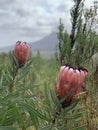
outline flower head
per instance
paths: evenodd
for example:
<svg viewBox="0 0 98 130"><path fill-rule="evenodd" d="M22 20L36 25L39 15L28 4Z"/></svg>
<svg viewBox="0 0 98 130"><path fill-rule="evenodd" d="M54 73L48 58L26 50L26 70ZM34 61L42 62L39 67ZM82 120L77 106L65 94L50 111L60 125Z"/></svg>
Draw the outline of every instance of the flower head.
<svg viewBox="0 0 98 130"><path fill-rule="evenodd" d="M57 82L55 88L56 93L58 98L60 99L64 98L66 94L71 91L71 92L67 98L66 100L65 98L64 104L67 104L71 102L78 93L78 92L83 84L85 76L86 75L88 71L85 69L79 68L81 69L75 69L69 66L65 65L63 66L61 66L57 79Z"/></svg>
<svg viewBox="0 0 98 130"><path fill-rule="evenodd" d="M15 47L14 51L14 55L16 58L19 64L22 64L26 62L28 58L29 54L30 47L28 43L19 41L17 41Z"/></svg>

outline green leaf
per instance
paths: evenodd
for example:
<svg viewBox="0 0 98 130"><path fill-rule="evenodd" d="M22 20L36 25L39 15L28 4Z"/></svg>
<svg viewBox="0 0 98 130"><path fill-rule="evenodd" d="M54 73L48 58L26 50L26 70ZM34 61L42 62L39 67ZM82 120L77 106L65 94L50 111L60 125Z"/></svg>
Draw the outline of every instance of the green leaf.
<svg viewBox="0 0 98 130"><path fill-rule="evenodd" d="M70 119L74 119L77 118L82 117L82 113L75 113L74 115L74 113L70 115L63 118L68 120Z"/></svg>
<svg viewBox="0 0 98 130"><path fill-rule="evenodd" d="M9 126L0 126L0 130L17 130L15 127Z"/></svg>
<svg viewBox="0 0 98 130"><path fill-rule="evenodd" d="M48 125L44 127L39 129L40 130L53 130L51 125Z"/></svg>
<svg viewBox="0 0 98 130"><path fill-rule="evenodd" d="M31 119L36 129L40 128L39 127L39 123L38 118L34 113L29 112Z"/></svg>
<svg viewBox="0 0 98 130"><path fill-rule="evenodd" d="M33 123L34 124L36 129L40 128L39 127L39 122L38 117L30 112L29 111L31 119ZM30 103L33 107L36 107L33 100L31 100Z"/></svg>
<svg viewBox="0 0 98 130"><path fill-rule="evenodd" d="M2 119L0 123L2 124L11 125L16 121L16 116L14 112L15 112L13 107L11 105L10 107L6 109L3 113ZM4 114L4 112L5 112L5 113Z"/></svg>
<svg viewBox="0 0 98 130"><path fill-rule="evenodd" d="M72 129L73 130L86 130L86 125L82 125L84 126L80 126L76 128Z"/></svg>
<svg viewBox="0 0 98 130"><path fill-rule="evenodd" d="M32 113L32 116L34 114L35 115L42 119L47 120L48 122L49 119L42 114L32 106L26 103L23 103L23 107L30 113Z"/></svg>
<svg viewBox="0 0 98 130"><path fill-rule="evenodd" d="M52 106L51 105L49 98L50 97L49 88L48 90L46 86L45 88L45 97L46 97L45 102L48 106Z"/></svg>
<svg viewBox="0 0 98 130"><path fill-rule="evenodd" d="M58 108L62 108L61 104L58 98L57 97L56 93L55 92L55 91L50 90L51 96L52 99L54 103Z"/></svg>
<svg viewBox="0 0 98 130"><path fill-rule="evenodd" d="M15 66L18 68L19 68L19 63L17 62L17 60L14 55L13 52L10 51L9 56L10 57L10 64L11 64L12 68L13 69L13 67L15 67ZM14 66L14 65L16 65Z"/></svg>
<svg viewBox="0 0 98 130"><path fill-rule="evenodd" d="M22 116L21 111L18 109L20 108L14 107L14 111L17 118L17 119L19 126L24 126L24 120Z"/></svg>
<svg viewBox="0 0 98 130"><path fill-rule="evenodd" d="M73 100L69 106L65 108L66 111L70 111L70 110L74 109L79 101L80 100L74 100L74 102Z"/></svg>
<svg viewBox="0 0 98 130"><path fill-rule="evenodd" d="M5 104L6 103L11 99L12 95L11 93L7 95L0 100L0 104L3 104L1 103Z"/></svg>

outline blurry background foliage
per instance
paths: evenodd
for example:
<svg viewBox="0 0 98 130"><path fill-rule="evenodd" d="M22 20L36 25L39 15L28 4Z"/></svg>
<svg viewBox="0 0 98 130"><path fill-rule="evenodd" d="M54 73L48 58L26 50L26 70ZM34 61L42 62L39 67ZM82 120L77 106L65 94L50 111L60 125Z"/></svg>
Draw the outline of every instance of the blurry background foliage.
<svg viewBox="0 0 98 130"><path fill-rule="evenodd" d="M91 59L92 55L98 51L98 37L94 27L97 25L97 9L96 2L90 9L84 10L84 1L80 0L74 0L74 5L71 11L71 17L72 27L71 34L68 34L61 20L58 29L57 36L59 40L59 47L58 45L59 52L56 53L56 57L49 59L43 59L39 52L35 57L31 54L26 64L20 67L12 52L8 54L0 54L0 130L59 130L98 130L98 85L96 85L93 78L93 74L92 61ZM71 66L80 67L82 66L88 69L88 74L86 77L85 81L81 90L81 94L79 99L72 102L68 107L62 108L61 105L62 100L59 101L54 91L56 79L58 72L58 70L62 64L70 64ZM63 98L67 99L67 95Z"/></svg>

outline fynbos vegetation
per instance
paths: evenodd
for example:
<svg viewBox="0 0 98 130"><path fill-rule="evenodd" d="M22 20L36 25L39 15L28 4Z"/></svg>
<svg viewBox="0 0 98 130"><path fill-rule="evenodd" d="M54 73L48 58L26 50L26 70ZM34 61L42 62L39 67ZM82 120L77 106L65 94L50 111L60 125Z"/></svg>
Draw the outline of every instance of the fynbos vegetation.
<svg viewBox="0 0 98 130"><path fill-rule="evenodd" d="M40 52L35 56L32 55L30 51L30 47L28 43L19 41L17 42L13 51L8 54L0 54L0 130L97 130L98 128L98 67L95 59L93 57L93 65L91 56L98 51L98 37L94 27L97 23L96 24L97 12L97 6L95 1L94 5L90 9L84 10L84 1L80 0L74 0L74 5L71 10L71 17L72 27L71 32L69 35L60 19L60 26L59 24L57 36L59 40L59 51L55 58L48 59L44 59L40 56Z"/></svg>

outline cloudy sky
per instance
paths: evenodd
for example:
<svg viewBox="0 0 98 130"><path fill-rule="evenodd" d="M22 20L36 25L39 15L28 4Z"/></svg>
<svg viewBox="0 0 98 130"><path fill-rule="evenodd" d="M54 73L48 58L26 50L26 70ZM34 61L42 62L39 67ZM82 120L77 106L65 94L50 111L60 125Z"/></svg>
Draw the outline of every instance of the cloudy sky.
<svg viewBox="0 0 98 130"><path fill-rule="evenodd" d="M70 10L73 5L73 0L0 0L0 47L2 47L15 44L17 40L24 41L29 42L29 43L40 39L54 31L57 31L57 28L59 24L59 20L61 17L65 25L66 30L69 32L70 32L70 25L71 27L70 20ZM85 0L85 6L90 7L92 4L93 0Z"/></svg>

